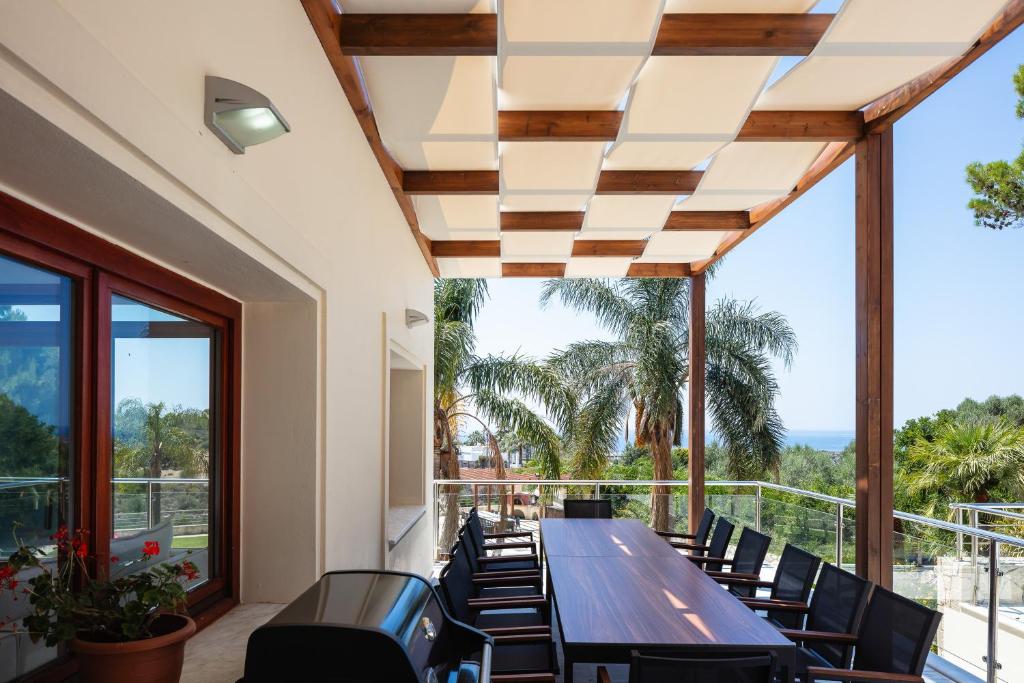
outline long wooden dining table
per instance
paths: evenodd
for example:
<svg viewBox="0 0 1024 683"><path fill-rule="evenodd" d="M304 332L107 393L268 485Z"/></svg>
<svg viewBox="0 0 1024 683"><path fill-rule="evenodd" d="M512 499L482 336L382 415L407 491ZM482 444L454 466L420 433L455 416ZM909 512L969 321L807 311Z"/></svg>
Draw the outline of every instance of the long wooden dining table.
<svg viewBox="0 0 1024 683"><path fill-rule="evenodd" d="M541 551L545 564L548 593L556 613L563 651L565 683L572 683L575 663L629 663L632 650L672 650L690 654L774 652L785 680L791 680L796 653L794 644L746 606L639 520L579 519L542 519L540 526Z"/></svg>

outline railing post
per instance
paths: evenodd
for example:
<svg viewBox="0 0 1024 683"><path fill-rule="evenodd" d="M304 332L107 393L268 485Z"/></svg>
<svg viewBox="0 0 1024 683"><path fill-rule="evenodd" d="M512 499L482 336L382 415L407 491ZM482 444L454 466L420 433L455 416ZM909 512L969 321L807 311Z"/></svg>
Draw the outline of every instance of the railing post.
<svg viewBox="0 0 1024 683"><path fill-rule="evenodd" d="M154 514L153 503L153 483L151 479L147 481L147 528L153 528L153 518Z"/></svg>
<svg viewBox="0 0 1024 683"><path fill-rule="evenodd" d="M978 538L977 534L973 534L971 544L971 556L972 566L977 566L978 554ZM970 509L970 526L977 531L978 528L978 511L975 509Z"/></svg>
<svg viewBox="0 0 1024 683"><path fill-rule="evenodd" d="M762 502L761 500L762 492L760 484L758 482L755 492L755 530L760 533L762 529L762 521L761 517L762 507Z"/></svg>
<svg viewBox="0 0 1024 683"><path fill-rule="evenodd" d="M594 498L599 500L600 496L600 483L595 482L594 489Z"/></svg>
<svg viewBox="0 0 1024 683"><path fill-rule="evenodd" d="M956 550L957 555L956 557L958 563L962 560L963 548L963 535L962 531L957 531L956 538ZM963 526L963 509L957 505L956 510L956 524Z"/></svg>
<svg viewBox="0 0 1024 683"><path fill-rule="evenodd" d="M434 481L433 486L434 512L433 517L433 524L435 551L434 561L440 560L440 547L439 538L440 528L439 524L440 510L440 503L439 496L440 486Z"/></svg>
<svg viewBox="0 0 1024 683"><path fill-rule="evenodd" d="M840 503L837 508L836 519L836 553L835 562L836 566L841 568L842 564L844 546L844 504Z"/></svg>
<svg viewBox="0 0 1024 683"><path fill-rule="evenodd" d="M990 539L989 546L989 597L987 638L988 636L986 663L987 675L986 679L987 683L997 683L997 673L1000 667L997 658L997 649L999 606L999 579L1000 575L998 543Z"/></svg>

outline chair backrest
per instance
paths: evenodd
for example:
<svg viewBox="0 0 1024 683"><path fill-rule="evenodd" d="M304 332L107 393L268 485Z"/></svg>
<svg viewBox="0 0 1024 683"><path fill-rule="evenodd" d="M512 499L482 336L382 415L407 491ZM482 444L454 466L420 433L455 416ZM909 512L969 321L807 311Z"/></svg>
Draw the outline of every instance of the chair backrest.
<svg viewBox="0 0 1024 683"><path fill-rule="evenodd" d="M771 592L771 598L781 600L807 602L814 580L821 562L820 558L788 543L784 549L777 568ZM787 628L801 628L805 615L789 611L769 610L768 617Z"/></svg>
<svg viewBox="0 0 1024 683"><path fill-rule="evenodd" d="M806 621L806 630L857 634L870 596L873 583L829 563L824 563L816 582ZM854 648L850 645L819 641L808 641L804 645L822 657L831 665L838 668L849 668Z"/></svg>
<svg viewBox="0 0 1024 683"><path fill-rule="evenodd" d="M745 527L742 531L733 556L732 572L738 573L759 575L771 541L770 537L747 527ZM756 591L756 587L750 586L729 586L732 593L746 597L753 597Z"/></svg>
<svg viewBox="0 0 1024 683"><path fill-rule="evenodd" d="M631 659L629 683L718 683L722 681L741 681L745 683L768 683L774 680L777 667L775 658L772 654L760 652L738 653L716 656L704 653L696 656L691 653L642 654L634 650Z"/></svg>
<svg viewBox="0 0 1024 683"><path fill-rule="evenodd" d="M439 576L441 591L450 612L458 620L471 625L475 616L469 605L468 600L474 596L474 587L465 538L463 537L452 552L448 563L442 570Z"/></svg>
<svg viewBox="0 0 1024 683"><path fill-rule="evenodd" d="M611 502L606 499L580 499L566 498L563 502L564 518L601 518L608 519L612 518L612 511Z"/></svg>
<svg viewBox="0 0 1024 683"><path fill-rule="evenodd" d="M723 517L719 517L710 541L708 544L708 556L721 558L725 557L735 527L730 521ZM722 571L723 565L718 562L708 562L703 565L705 569L711 571Z"/></svg>
<svg viewBox="0 0 1024 683"><path fill-rule="evenodd" d="M853 663L854 668L920 676L924 668L926 659L941 619L940 613L881 587L875 587L859 630L857 645Z"/></svg>
<svg viewBox="0 0 1024 683"><path fill-rule="evenodd" d="M715 519L715 513L709 508L705 508L695 534L694 544L705 545Z"/></svg>
<svg viewBox="0 0 1024 683"><path fill-rule="evenodd" d="M483 547L485 543L484 533L477 509L475 507L470 510L464 529L465 534L469 536L469 540L474 544L478 555L483 552Z"/></svg>

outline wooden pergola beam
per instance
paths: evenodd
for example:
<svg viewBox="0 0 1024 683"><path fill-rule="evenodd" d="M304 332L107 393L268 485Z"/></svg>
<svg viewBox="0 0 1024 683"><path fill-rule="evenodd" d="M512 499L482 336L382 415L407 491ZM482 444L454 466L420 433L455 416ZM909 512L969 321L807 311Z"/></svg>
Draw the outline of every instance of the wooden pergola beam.
<svg viewBox="0 0 1024 683"><path fill-rule="evenodd" d="M302 0L303 7L359 124L421 252L432 274L439 278L439 267L431 254L431 240L420 231L416 212L411 199L403 190L403 171L384 146L360 72L354 58L342 53L338 40L340 16L332 0Z"/></svg>
<svg viewBox="0 0 1024 683"><path fill-rule="evenodd" d="M856 418L856 566L858 574L886 588L892 588L894 476L893 445L893 170L892 127L883 133L870 135L856 145L856 252L855 256Z"/></svg>
<svg viewBox="0 0 1024 683"><path fill-rule="evenodd" d="M647 244L646 240L577 240L573 242L572 256L599 257L637 257L643 255Z"/></svg>
<svg viewBox="0 0 1024 683"><path fill-rule="evenodd" d="M724 56L741 55L766 56L807 55L813 50L833 19L831 14L746 13L742 14L677 13L663 15L652 54L657 56L670 55L703 55Z"/></svg>
<svg viewBox="0 0 1024 683"><path fill-rule="evenodd" d="M690 263L663 263L635 262L630 264L627 273L627 277L670 278L674 278L687 277L691 275Z"/></svg>
<svg viewBox="0 0 1024 683"><path fill-rule="evenodd" d="M672 211L662 229L668 231L701 231L746 230L750 228L750 221L749 212L745 211Z"/></svg>
<svg viewBox="0 0 1024 683"><path fill-rule="evenodd" d="M688 497L688 517L690 534L695 534L705 507L705 384L706 350L706 279L704 273L691 275L689 290L689 343L688 356L689 366L688 389L688 474L689 478Z"/></svg>
<svg viewBox="0 0 1024 683"><path fill-rule="evenodd" d="M499 179L497 171L405 171L403 175L402 184L403 191L409 195L486 195L497 194L499 190Z"/></svg>
<svg viewBox="0 0 1024 683"><path fill-rule="evenodd" d="M583 211L524 211L520 212L500 212L500 231L578 231L582 229L585 215Z"/></svg>
<svg viewBox="0 0 1024 683"><path fill-rule="evenodd" d="M502 264L502 277L563 277L565 272L566 267L566 263L511 263L507 262Z"/></svg>
<svg viewBox="0 0 1024 683"><path fill-rule="evenodd" d="M433 56L472 55L493 56L497 54L497 16L493 14L365 14L345 13L340 21L339 42L343 54L354 56Z"/></svg>
<svg viewBox="0 0 1024 683"><path fill-rule="evenodd" d="M596 194L615 195L657 194L664 195L681 195L694 193L704 172L698 171L611 171L605 170L600 173Z"/></svg>
<svg viewBox="0 0 1024 683"><path fill-rule="evenodd" d="M738 141L819 141L830 142L835 141L846 142L859 140L864 135L864 114L859 111L780 111L759 110L750 112L736 139Z"/></svg>
<svg viewBox="0 0 1024 683"><path fill-rule="evenodd" d="M501 242L497 240L433 240L432 245L432 256L437 257L466 257L470 258L483 257L501 257Z"/></svg>
<svg viewBox="0 0 1024 683"><path fill-rule="evenodd" d="M604 141L616 139L623 116L622 111L498 111L498 138L502 141Z"/></svg>

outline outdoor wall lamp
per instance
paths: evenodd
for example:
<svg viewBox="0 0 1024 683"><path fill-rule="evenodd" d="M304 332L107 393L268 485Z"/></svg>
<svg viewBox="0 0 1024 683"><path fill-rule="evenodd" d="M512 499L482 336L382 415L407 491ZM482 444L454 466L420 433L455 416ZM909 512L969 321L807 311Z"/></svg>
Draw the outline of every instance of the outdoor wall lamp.
<svg viewBox="0 0 1024 683"><path fill-rule="evenodd" d="M230 149L237 154L244 154L246 147L263 143L290 131L288 123L268 98L254 89L234 81L213 76L205 76L205 121L208 128Z"/></svg>
<svg viewBox="0 0 1024 683"><path fill-rule="evenodd" d="M428 315L415 309L407 308L405 310L405 322L407 327L411 329L411 328L428 323L430 319Z"/></svg>

